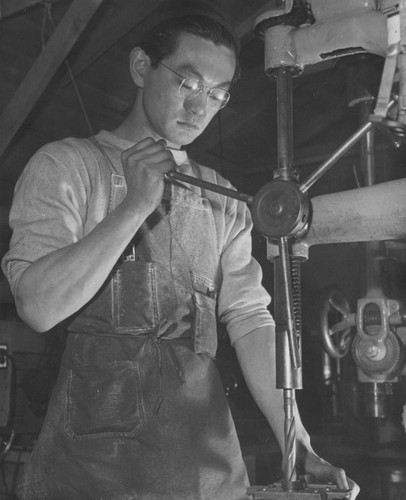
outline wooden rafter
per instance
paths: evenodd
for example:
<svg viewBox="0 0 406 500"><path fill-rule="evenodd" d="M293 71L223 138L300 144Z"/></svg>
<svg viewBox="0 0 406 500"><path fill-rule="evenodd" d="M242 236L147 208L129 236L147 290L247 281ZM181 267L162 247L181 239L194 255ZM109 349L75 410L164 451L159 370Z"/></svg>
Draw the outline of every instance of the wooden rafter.
<svg viewBox="0 0 406 500"><path fill-rule="evenodd" d="M140 40L144 31L147 27L143 28L142 21L148 17L152 12L157 10L167 0L138 0L137 2L133 1L129 1L124 9L113 19L107 20L108 30L105 25L99 27L98 34L94 33L91 40L88 41L79 55L71 63L71 68L73 75L77 76L85 70L97 59L113 46L116 42L137 26L137 35ZM247 43L253 36L252 28L256 17L260 14L260 9L246 20L236 25L236 34L240 39L242 44ZM61 85L66 85L70 81L67 77Z"/></svg>
<svg viewBox="0 0 406 500"><path fill-rule="evenodd" d="M100 5L103 0L75 0L72 4L60 22L46 46L33 65L0 117L0 158L45 89L57 70Z"/></svg>
<svg viewBox="0 0 406 500"><path fill-rule="evenodd" d="M43 2L43 0L1 0L0 7L0 20L10 16L26 10L35 6ZM62 0L47 0L52 3L56 3Z"/></svg>
<svg viewBox="0 0 406 500"><path fill-rule="evenodd" d="M77 76L89 67L95 61L107 51L136 26L140 25L139 29L141 34L143 20L167 0L139 0L135 1L131 0L126 5L117 15L109 19L106 15L103 21L93 33L91 39L87 41L82 48L81 52L74 60L70 62L72 74ZM71 79L65 79L62 85L69 83Z"/></svg>

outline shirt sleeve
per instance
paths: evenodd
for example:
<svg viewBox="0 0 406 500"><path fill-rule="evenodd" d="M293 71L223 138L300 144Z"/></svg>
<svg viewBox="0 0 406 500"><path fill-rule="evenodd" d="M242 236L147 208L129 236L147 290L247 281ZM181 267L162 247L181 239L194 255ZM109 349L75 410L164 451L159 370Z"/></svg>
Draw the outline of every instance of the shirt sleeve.
<svg viewBox="0 0 406 500"><path fill-rule="evenodd" d="M83 237L84 220L86 211L85 193L86 189L81 176L75 166L75 160L68 161L69 154L62 146L48 145L34 155L25 168L16 185L10 216L10 226L13 231L9 250L2 260L2 268L10 284L12 292L15 294L18 282L25 269L32 263L44 256L58 249L74 243Z"/></svg>
<svg viewBox="0 0 406 500"><path fill-rule="evenodd" d="M251 236L252 226L251 215L245 203L228 198L225 215L226 219L225 238L221 256L222 283L218 303L220 321L225 323L232 344L240 338L263 326L274 326L274 321L268 309L271 297L262 285L262 270L259 264L252 255L252 240Z"/></svg>

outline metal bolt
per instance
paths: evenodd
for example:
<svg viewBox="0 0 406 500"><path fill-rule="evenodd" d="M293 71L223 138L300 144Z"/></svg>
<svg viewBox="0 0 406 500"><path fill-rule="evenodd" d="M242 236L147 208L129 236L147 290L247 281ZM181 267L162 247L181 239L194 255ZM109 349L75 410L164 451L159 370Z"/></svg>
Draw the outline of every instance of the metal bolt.
<svg viewBox="0 0 406 500"><path fill-rule="evenodd" d="M375 345L368 345L366 348L365 354L369 357L375 357L378 353L378 347Z"/></svg>
<svg viewBox="0 0 406 500"><path fill-rule="evenodd" d="M277 202L273 202L270 206L270 210L271 214L276 215L281 213L283 209L281 205Z"/></svg>

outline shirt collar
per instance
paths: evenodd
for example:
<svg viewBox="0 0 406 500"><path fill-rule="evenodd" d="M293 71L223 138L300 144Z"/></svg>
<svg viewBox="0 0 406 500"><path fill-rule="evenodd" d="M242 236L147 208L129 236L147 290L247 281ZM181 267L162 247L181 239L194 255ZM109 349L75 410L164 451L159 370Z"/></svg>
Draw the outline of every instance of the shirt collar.
<svg viewBox="0 0 406 500"><path fill-rule="evenodd" d="M181 150L173 149L169 148L169 149L172 153L175 161L177 165L180 165L186 162L187 162L188 158L187 157L187 153L185 150Z"/></svg>

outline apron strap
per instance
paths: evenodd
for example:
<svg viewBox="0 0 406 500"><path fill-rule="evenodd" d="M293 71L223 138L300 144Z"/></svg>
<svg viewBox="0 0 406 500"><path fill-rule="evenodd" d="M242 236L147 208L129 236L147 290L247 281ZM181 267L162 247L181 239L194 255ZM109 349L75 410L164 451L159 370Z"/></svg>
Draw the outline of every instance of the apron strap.
<svg viewBox="0 0 406 500"><path fill-rule="evenodd" d="M127 188L125 178L117 169L114 165L110 158L105 149L97 140L94 136L90 136L90 143L94 146L93 151L96 150L100 159L100 152L102 156L101 158L108 167L111 172L110 192L108 206L107 211L108 213L115 209L123 199L127 192Z"/></svg>

